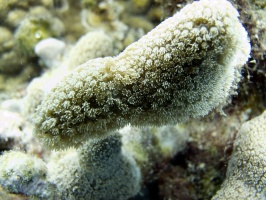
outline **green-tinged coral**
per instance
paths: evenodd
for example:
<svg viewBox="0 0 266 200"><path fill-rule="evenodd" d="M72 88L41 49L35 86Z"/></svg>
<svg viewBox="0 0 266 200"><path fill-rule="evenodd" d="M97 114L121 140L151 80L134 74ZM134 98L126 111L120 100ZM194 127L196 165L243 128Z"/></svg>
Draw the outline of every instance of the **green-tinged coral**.
<svg viewBox="0 0 266 200"><path fill-rule="evenodd" d="M136 13L143 13L149 9L151 5L152 1L150 0L130 0L128 4L129 8L127 9L131 12Z"/></svg>
<svg viewBox="0 0 266 200"><path fill-rule="evenodd" d="M37 186L40 181L45 179L46 173L46 168L45 164L41 159L35 158L21 152L11 151L6 153L0 157L0 185L7 190L14 193L25 193L23 194L31 193L30 191L34 190Z"/></svg>
<svg viewBox="0 0 266 200"><path fill-rule="evenodd" d="M264 8L262 9L266 8L266 2L263 0L249 0L250 3L254 4L254 5L259 7L260 8Z"/></svg>
<svg viewBox="0 0 266 200"><path fill-rule="evenodd" d="M247 60L250 52L250 46L246 32L238 19L238 12L228 1L222 0L215 1L203 0L186 6L178 13L165 21L139 40L129 46L118 56L94 59L76 68L58 84L45 98L32 117L35 128L36 135L43 140L46 145L51 148L64 148L70 145L77 146L85 140L93 136L101 136L123 127L129 123L139 126L174 124L181 121L206 115L212 110L218 107L222 107L233 93L237 86L240 76L238 71ZM222 4L225 9L220 9Z"/></svg>
<svg viewBox="0 0 266 200"><path fill-rule="evenodd" d="M4 21L4 19L10 10L15 7L18 8L24 8L24 9L28 7L29 7L30 4L34 4L35 1L33 0L20 1L14 0L0 0L0 21L1 21L0 23L3 23Z"/></svg>
<svg viewBox="0 0 266 200"><path fill-rule="evenodd" d="M95 8L99 3L103 1L104 0L81 0L81 3L84 8Z"/></svg>
<svg viewBox="0 0 266 200"><path fill-rule="evenodd" d="M1 34L0 41L0 73L13 73L19 71L22 67L22 65L28 60L24 57L18 56L18 49L15 47L16 45L15 39L11 31L5 27L1 26L0 29L0 36Z"/></svg>
<svg viewBox="0 0 266 200"><path fill-rule="evenodd" d="M43 6L41 1L35 1L31 0L23 1L8 1L4 0L0 2L0 22L1 26L0 35L3 36L0 40L0 73L8 76L13 75L17 75L30 65L35 65L35 70L38 71L36 65L38 66L37 60L34 54L34 47L37 42L42 39L52 36L56 37L61 36L64 30L64 26L60 20L53 15ZM11 33L8 39L6 33L7 31L3 32L3 28L7 30ZM1 19L1 14L5 13L3 19ZM5 44L1 44L3 40Z"/></svg>
<svg viewBox="0 0 266 200"><path fill-rule="evenodd" d="M129 27L137 29L143 29L145 33L146 33L153 29L154 27L152 23L150 21L143 17L136 16L132 16L128 15L130 16L126 16L123 18L123 22L127 24Z"/></svg>
<svg viewBox="0 0 266 200"><path fill-rule="evenodd" d="M60 31L60 26L55 26L56 21L54 21L54 19L49 16L44 16L34 17L33 16L24 19L16 31L16 35L15 36L18 47L22 55L32 55L33 53L34 48L35 44L39 42L41 40L50 37L58 37L62 32L62 28Z"/></svg>
<svg viewBox="0 0 266 200"><path fill-rule="evenodd" d="M5 27L0 26L0 36L1 34L0 41L0 53L2 53L7 50L8 50L14 46L14 42L13 38L12 33L10 30Z"/></svg>
<svg viewBox="0 0 266 200"><path fill-rule="evenodd" d="M111 0L109 1L102 1L98 2L95 6L86 8L82 10L81 17L81 22L84 27L89 31L98 31L100 30L105 31L112 40L115 48L114 55L116 55L124 49L123 41L127 32L128 28L124 23L120 21L122 17L121 15L124 9L124 8L121 4L121 2Z"/></svg>
<svg viewBox="0 0 266 200"><path fill-rule="evenodd" d="M86 14L85 16L84 14L84 22L86 22L88 27L97 27L101 26L102 27L106 26L110 26L113 21L117 20L123 9L123 7L117 2L112 0L110 1L103 1L96 4L94 5L96 6L91 6L84 10Z"/></svg>
<svg viewBox="0 0 266 200"><path fill-rule="evenodd" d="M5 52L0 58L0 72L2 72L8 74L12 74L17 72L23 69L25 64L26 62L27 64L27 59L24 57L19 56L19 52L16 48L15 50L9 52Z"/></svg>
<svg viewBox="0 0 266 200"><path fill-rule="evenodd" d="M11 11L10 11L7 16L6 19L7 24L13 28L15 28L19 26L19 22L20 24L21 22L25 17L26 15L26 11L18 9L16 9Z"/></svg>
<svg viewBox="0 0 266 200"><path fill-rule="evenodd" d="M263 114L243 124L241 128L238 133L234 143L234 149L230 159L227 171L226 178L221 188L217 193L212 199L215 200L236 200L241 199L254 200L265 199L266 187L266 159L265 161L266 151L265 147L266 143L266 139L265 135L266 131L266 110Z"/></svg>
<svg viewBox="0 0 266 200"><path fill-rule="evenodd" d="M36 107L39 105L43 98L45 93L43 90L42 85L43 87L43 80L40 78L35 78L29 85L27 88L26 92L27 94L23 99L23 107L22 112L25 117L26 117L35 111Z"/></svg>

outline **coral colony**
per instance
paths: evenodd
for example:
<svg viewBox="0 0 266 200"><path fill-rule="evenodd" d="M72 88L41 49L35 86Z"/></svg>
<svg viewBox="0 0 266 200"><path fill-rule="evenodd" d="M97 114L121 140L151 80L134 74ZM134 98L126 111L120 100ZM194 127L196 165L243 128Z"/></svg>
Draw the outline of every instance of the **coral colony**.
<svg viewBox="0 0 266 200"><path fill-rule="evenodd" d="M240 71L249 58L251 49L247 33L238 18L238 11L227 0L200 0L187 5L171 17L162 22L145 35L128 29L117 20L117 15L106 12L106 16L98 16L90 11L82 12L83 17L89 15L92 21L83 19L83 25L89 29L101 22L112 21L110 26L104 26L84 34L63 59L62 54L68 49L64 43L54 38L63 35L64 29L59 22L44 10L32 11L33 15L22 22L13 39L17 41L19 47L24 53L24 63L34 55L38 55L45 65L50 65L49 70L41 76L32 80L27 89L27 94L22 100L22 115L30 121L34 135L50 153L42 159L18 150L11 150L3 153L0 157L0 186L1 184L0 197L7 195L4 191L28 196L33 199L52 199L77 200L81 199L100 200L125 200L141 194L142 185L147 179L153 163L159 162L161 158L170 158L182 149L188 138L184 131L176 123L205 116L215 109L222 112L222 108L230 101L231 96L235 94L241 77ZM265 113L259 117L243 124L235 141L234 148L224 183L212 199L261 199L265 193L265 150L256 147L265 147ZM117 9L117 12L122 12L119 6L111 0L101 6L102 10ZM139 12L149 6L149 1L133 1ZM0 72L11 73L18 72L18 68L11 69L0 63ZM29 40L27 36L38 29L40 38ZM108 30L118 28L122 30L121 34L107 34ZM2 28L0 30L7 39L13 37L9 31ZM0 7L12 8L11 3L0 2ZM92 1L85 1L84 5L95 6ZM46 13L46 17L36 16L37 12ZM130 31L134 32L134 37L125 37ZM65 9L69 5L65 4L59 9Z"/></svg>
<svg viewBox="0 0 266 200"><path fill-rule="evenodd" d="M250 47L246 32L238 19L238 13L228 1L199 1L187 6L172 17L166 20L136 42L130 45L121 53L115 57L108 57L93 59L77 67L63 78L44 98L32 117L36 134L48 147L61 149L70 146L76 146L91 137L102 136L124 127L129 123L134 126L161 125L174 124L192 117L197 117L206 115L213 109L224 105L237 86L240 76L238 72L249 57ZM219 4L223 4L224 9L220 8Z"/></svg>

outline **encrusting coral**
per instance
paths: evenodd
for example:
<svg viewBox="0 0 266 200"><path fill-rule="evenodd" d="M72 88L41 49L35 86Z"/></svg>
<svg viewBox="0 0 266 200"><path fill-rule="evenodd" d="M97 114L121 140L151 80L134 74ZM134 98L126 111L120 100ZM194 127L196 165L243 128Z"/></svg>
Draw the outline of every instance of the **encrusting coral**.
<svg viewBox="0 0 266 200"><path fill-rule="evenodd" d="M265 135L266 131L266 110L263 114L243 124L238 134L234 143L234 149L231 157L229 163L227 171L226 179L222 185L221 189L217 193L212 199L215 200L224 200L228 199L232 200L243 199L251 200L260 199L265 199L266 185L266 178L265 174L266 172L265 168L266 164L265 155L266 157L266 151L265 147L266 141Z"/></svg>
<svg viewBox="0 0 266 200"><path fill-rule="evenodd" d="M39 183L45 179L47 169L45 163L41 159L32 157L29 155L16 151L11 151L6 153L0 157L1 168L0 166L0 185L4 187L8 191L16 193L23 193L29 195L31 195L35 193Z"/></svg>
<svg viewBox="0 0 266 200"><path fill-rule="evenodd" d="M131 45L118 56L94 59L77 67L75 66L84 62L80 56L87 60L98 56L96 45L101 43L95 40L90 44L92 48L85 44L82 37L71 54L64 52L63 62L35 81L27 89L28 95L27 104L22 103L26 118L39 105L36 112L32 117L35 127L36 134L45 142L46 146L56 149L62 149L74 146L79 149L70 148L64 151L55 152L43 157L47 164L33 157L16 151L13 157L20 156L22 160L19 169L12 165L12 152L6 153L0 157L5 164L0 166L0 172L13 171L0 178L1 186L10 192L19 193L38 199L127 199L131 197L136 199L145 194L150 182L159 181L159 173L169 166L170 160L180 149L184 148L188 139L187 132L179 127L145 127L149 125L157 126L171 124L188 119L205 115L215 108L220 109L227 103L231 95L235 94L235 90L240 79L239 71L249 56L250 47L246 32L238 20L238 14L228 1L222 0L213 1L209 0L202 0L186 7L172 18L168 19L137 42ZM102 34L108 49L100 45L98 49L106 51L102 56L114 55L124 47L112 52L112 48L117 49L116 40L107 30L108 35ZM116 133L112 133L128 124L132 124ZM4 187L11 181L12 185L20 187ZM128 32L136 30L129 25ZM32 167L34 162L43 164ZM180 130L184 134L183 138L178 134ZM187 186L179 185L179 191ZM62 42L67 45L64 35ZM18 178L22 175L29 179ZM102 136L99 138L92 138L92 136ZM69 64L72 58L74 64ZM96 53L95 56L85 58ZM204 162L198 166L205 166ZM138 193L138 197L132 197ZM94 33L97 37L101 35ZM124 30L123 35L128 31ZM141 128L135 126L145 126ZM40 165L42 170L38 170Z"/></svg>
<svg viewBox="0 0 266 200"><path fill-rule="evenodd" d="M121 136L117 133L100 140L91 140L78 149L70 149L66 151L59 152L55 152L47 166L42 160L20 152L13 151L6 153L0 157L1 164L0 169L0 184L7 190L14 193L22 193L28 196L34 197L38 199L66 199L70 200L85 199L95 200L102 199L112 199L123 200L133 196L139 192L141 177L139 169L131 155L121 149L122 145Z"/></svg>
<svg viewBox="0 0 266 200"><path fill-rule="evenodd" d="M132 44L116 57L110 57L94 59L77 67L57 85L45 98L32 117L35 128L36 135L43 140L46 145L51 148L65 148L69 146L77 146L85 140L92 136L101 136L130 124L139 126L154 125L158 126L167 124L171 124L188 119L206 115L213 109L222 107L233 93L240 78L239 71L249 57L250 47L246 32L238 19L238 12L228 1L222 0L213 1L207 0L202 0L186 6L178 13L163 22L138 41Z"/></svg>
<svg viewBox="0 0 266 200"><path fill-rule="evenodd" d="M133 196L139 192L141 179L140 172L133 158L126 152L121 151L122 146L121 137L119 134L114 134L102 139L89 141L77 150L72 149L72 153L66 152L59 152L58 155L61 158L55 157L48 165L49 172L47 180L50 182L55 183L59 192L60 199L89 199L93 200L104 199L114 199L123 200ZM68 165L64 165L64 163L68 163ZM68 181L63 181L67 178Z"/></svg>

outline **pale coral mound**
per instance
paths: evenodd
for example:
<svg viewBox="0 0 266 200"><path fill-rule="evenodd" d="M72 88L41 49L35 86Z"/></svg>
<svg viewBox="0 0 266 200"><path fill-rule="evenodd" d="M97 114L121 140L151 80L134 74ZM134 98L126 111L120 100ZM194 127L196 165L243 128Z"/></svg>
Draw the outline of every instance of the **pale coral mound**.
<svg viewBox="0 0 266 200"><path fill-rule="evenodd" d="M234 148L233 153L230 159L227 171L226 179L222 185L221 189L217 193L212 199L215 200L237 200L241 199L250 200L260 200L266 198L266 148L265 150L266 143L266 110L263 114L243 124L240 130L234 143Z"/></svg>

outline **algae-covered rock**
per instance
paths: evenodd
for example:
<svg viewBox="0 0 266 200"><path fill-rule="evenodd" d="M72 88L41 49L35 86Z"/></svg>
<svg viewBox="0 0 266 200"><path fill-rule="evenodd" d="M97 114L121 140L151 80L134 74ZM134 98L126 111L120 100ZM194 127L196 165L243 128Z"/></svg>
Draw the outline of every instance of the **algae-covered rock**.
<svg viewBox="0 0 266 200"><path fill-rule="evenodd" d="M16 31L16 36L15 34L16 41L18 48L22 55L27 55L31 56L34 55L34 48L37 43L41 40L51 37L57 37L61 35L63 31L63 27L60 21L57 20L48 15L48 16L29 17L23 20L20 25Z"/></svg>

